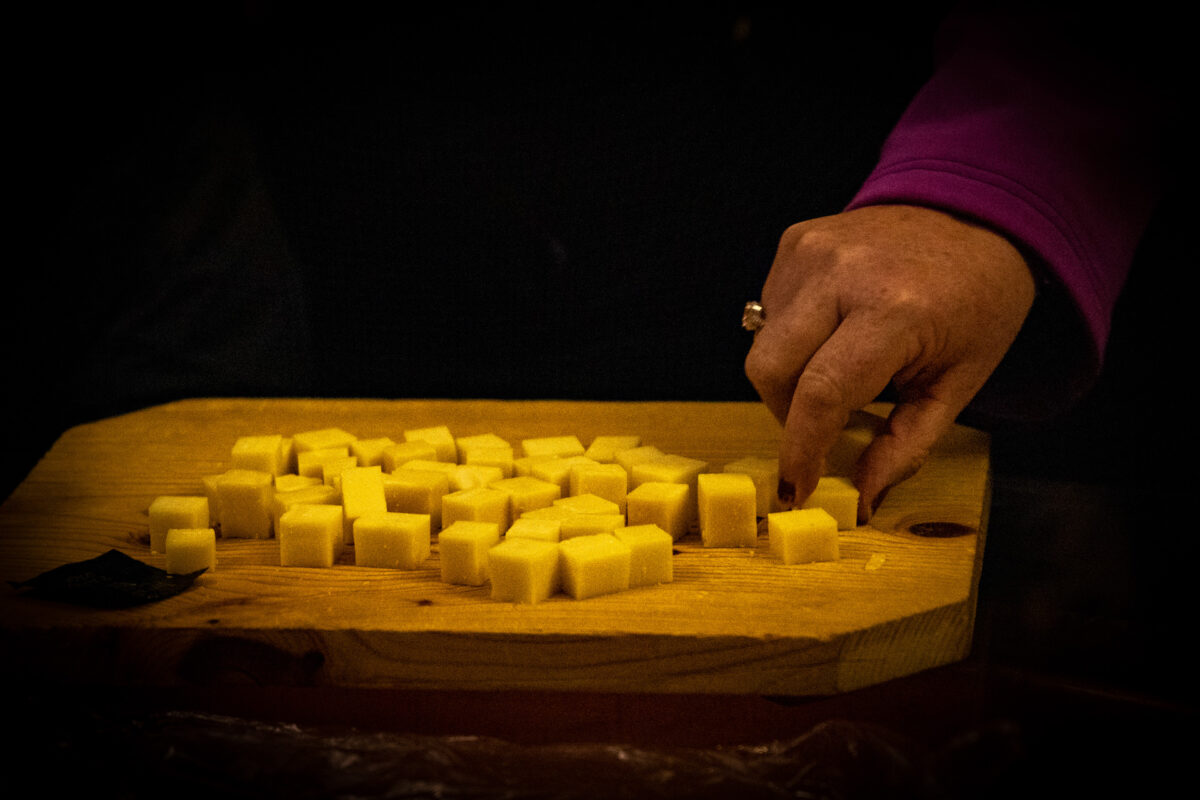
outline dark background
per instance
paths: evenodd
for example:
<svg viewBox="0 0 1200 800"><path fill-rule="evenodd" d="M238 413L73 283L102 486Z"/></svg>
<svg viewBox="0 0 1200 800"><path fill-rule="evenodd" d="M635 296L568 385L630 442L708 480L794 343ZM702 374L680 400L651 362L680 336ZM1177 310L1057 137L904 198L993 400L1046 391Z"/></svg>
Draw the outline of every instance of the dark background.
<svg viewBox="0 0 1200 800"><path fill-rule="evenodd" d="M24 46L12 64L12 162L17 210L4 315L7 494L66 427L189 395L754 400L741 366L750 339L738 326L742 303L756 297L786 225L841 209L872 167L882 140L928 72L941 5L871 13L717 3L700 11L629 5L524 6L488 11L456 4L376 16L351 5L317 10L249 3L160 12L69 11L32 15L12 30ZM1059 733L1084 744L1069 753L1048 744L1044 758L1146 755L1129 740L1154 744L1156 765L1173 758L1158 717L1148 724L1141 709L1180 711L1190 722L1195 698L1189 660L1180 651L1194 627L1191 465L1191 300L1181 288L1198 263L1183 191L1194 168L1183 164L1145 241L1117 314L1105 373L1082 404L1050 423L994 431L996 490L977 635L979 655L1053 687L1052 699L1092 697ZM1145 40L1118 37L1112 45L1141 64Z"/></svg>

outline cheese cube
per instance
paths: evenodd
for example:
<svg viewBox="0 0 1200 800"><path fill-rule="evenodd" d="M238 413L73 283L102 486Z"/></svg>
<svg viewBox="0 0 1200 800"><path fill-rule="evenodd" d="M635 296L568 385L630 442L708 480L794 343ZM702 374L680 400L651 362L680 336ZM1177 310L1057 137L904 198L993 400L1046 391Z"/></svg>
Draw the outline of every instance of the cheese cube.
<svg viewBox="0 0 1200 800"><path fill-rule="evenodd" d="M202 570L210 570L216 567L216 538L214 528L172 528L168 530L165 539L165 571L171 574L187 575Z"/></svg>
<svg viewBox="0 0 1200 800"><path fill-rule="evenodd" d="M349 444L350 455L355 456L359 465L364 466L383 466L383 455L387 448L394 446L395 442L386 436L367 439L357 439Z"/></svg>
<svg viewBox="0 0 1200 800"><path fill-rule="evenodd" d="M822 508L834 517L840 530L851 530L857 527L857 520L859 493L850 480L842 477L828 476L819 479L816 487L811 495L801 504L801 508Z"/></svg>
<svg viewBox="0 0 1200 800"><path fill-rule="evenodd" d="M340 505L295 504L280 516L280 526L277 536L279 542L280 564L285 567L309 567L328 568L333 566L339 544L343 538L343 509Z"/></svg>
<svg viewBox="0 0 1200 800"><path fill-rule="evenodd" d="M429 515L398 512L383 512L362 515L354 522L353 531L356 566L410 570L417 569L429 558L431 550L431 527Z"/></svg>
<svg viewBox="0 0 1200 800"><path fill-rule="evenodd" d="M585 454L585 449L579 439L572 435L539 437L524 439L520 442L524 456L554 455L560 457L581 456Z"/></svg>
<svg viewBox="0 0 1200 800"><path fill-rule="evenodd" d="M471 488L488 486L504 477L503 470L499 467L491 465L475 464L454 465L454 469L448 472L450 480L451 489L455 491Z"/></svg>
<svg viewBox="0 0 1200 800"><path fill-rule="evenodd" d="M620 513L625 513L628 484L628 475L622 466L614 463L586 465L575 466L570 473L570 488L568 492L572 495L593 494L617 504Z"/></svg>
<svg viewBox="0 0 1200 800"><path fill-rule="evenodd" d="M267 472L231 469L222 474L217 482L221 535L227 538L269 539L273 529L271 505L274 496L273 477Z"/></svg>
<svg viewBox="0 0 1200 800"><path fill-rule="evenodd" d="M422 441L434 445L436 452L436 460L451 463L457 463L457 445L454 437L446 425L404 430L403 435L406 442Z"/></svg>
<svg viewBox="0 0 1200 800"><path fill-rule="evenodd" d="M165 553L167 531L173 528L188 529L206 528L210 526L210 510L208 496L178 496L170 495L154 498L149 507L149 523L150 547L152 552Z"/></svg>
<svg viewBox="0 0 1200 800"><path fill-rule="evenodd" d="M477 487L448 493L443 496L441 520L443 528L449 528L459 521L488 522L494 524L502 531L507 529L511 520L510 511L511 505L509 496L506 492L486 487Z"/></svg>
<svg viewBox="0 0 1200 800"><path fill-rule="evenodd" d="M325 462L349 458L349 450L347 446L297 452L297 474L310 477L323 478L323 466Z"/></svg>
<svg viewBox="0 0 1200 800"><path fill-rule="evenodd" d="M208 500L209 504L209 527L216 527L219 523L219 497L217 489L217 484L221 474L205 475L201 479L204 494Z"/></svg>
<svg viewBox="0 0 1200 800"><path fill-rule="evenodd" d="M558 542L561 537L561 520L547 519L540 519L524 516L512 522L504 535L505 539L520 538L530 538L545 541Z"/></svg>
<svg viewBox="0 0 1200 800"><path fill-rule="evenodd" d="M652 586L673 581L673 539L670 534L653 524L617 528L612 534L619 540L629 546L631 551L630 587Z"/></svg>
<svg viewBox="0 0 1200 800"><path fill-rule="evenodd" d="M798 564L825 561L835 561L839 559L838 525L834 517L820 508L790 510L771 513L767 519L770 551L786 564Z"/></svg>
<svg viewBox="0 0 1200 800"><path fill-rule="evenodd" d="M558 592L561 586L560 571L560 557L557 543L529 538L517 538L506 540L488 550L487 555L492 600L531 604L541 602Z"/></svg>
<svg viewBox="0 0 1200 800"><path fill-rule="evenodd" d="M560 498L554 501L552 506L576 513L589 514L622 514L622 509L616 502L590 493L582 493Z"/></svg>
<svg viewBox="0 0 1200 800"><path fill-rule="evenodd" d="M303 476L296 474L284 474L275 476L274 487L276 492L286 492L321 484L322 480L318 478L310 476Z"/></svg>
<svg viewBox="0 0 1200 800"><path fill-rule="evenodd" d="M244 469L267 472L274 476L282 474L286 471L283 449L283 435L256 435L239 437L234 443L231 454L230 468Z"/></svg>
<svg viewBox="0 0 1200 800"><path fill-rule="evenodd" d="M580 465L598 465L598 463L583 455L564 457L557 456L541 457L530 466L529 476L557 485L560 489L561 496L567 496L570 492L570 475L573 468Z"/></svg>
<svg viewBox="0 0 1200 800"><path fill-rule="evenodd" d="M341 499L340 493L336 488L322 484L318 484L311 486L303 487L284 492L276 491L272 500L272 509L273 529L277 532L279 528L279 520L283 513L296 504L322 505L340 505Z"/></svg>
<svg viewBox="0 0 1200 800"><path fill-rule="evenodd" d="M281 444L281 456L284 474L291 473L295 474L297 471L297 457L295 443L293 437L283 437Z"/></svg>
<svg viewBox="0 0 1200 800"><path fill-rule="evenodd" d="M340 475L341 494L344 513L344 544L349 545L353 544L353 522L366 514L387 512L387 504L381 467L373 467L353 467L343 470Z"/></svg>
<svg viewBox="0 0 1200 800"><path fill-rule="evenodd" d="M473 586L481 586L488 581L488 551L501 542L501 527L494 522L459 520L442 530L438 537L441 580L446 583Z"/></svg>
<svg viewBox="0 0 1200 800"><path fill-rule="evenodd" d="M623 591L629 589L632 552L629 546L609 532L587 536L581 536L562 541L559 545L562 587L564 592L575 599L584 599Z"/></svg>
<svg viewBox="0 0 1200 800"><path fill-rule="evenodd" d="M686 484L692 489L688 503L689 525L697 519L698 510L697 505L698 498L697 483L698 475L708 470L709 466L707 462L697 459L671 454L664 454L656 458L650 459L632 465L630 471L630 487L635 488L644 482L669 482Z"/></svg>
<svg viewBox="0 0 1200 800"><path fill-rule="evenodd" d="M615 455L617 451L632 449L641 446L641 437L636 435L601 435L595 437L589 445L584 455L600 463L615 463Z"/></svg>
<svg viewBox="0 0 1200 800"><path fill-rule="evenodd" d="M545 462L559 460L560 457L551 455L544 455L542 456L528 456L514 457L513 466L513 476L529 476L534 474L533 471L536 466Z"/></svg>
<svg viewBox="0 0 1200 800"><path fill-rule="evenodd" d="M383 476L386 504L389 511L430 515L431 530L440 530L442 523L442 499L451 491L448 477L443 473L434 471L410 470L403 469Z"/></svg>
<svg viewBox="0 0 1200 800"><path fill-rule="evenodd" d="M357 437L337 427L332 427L315 430L306 431L293 435L292 440L297 455L305 452L328 449L348 449L350 444L355 441Z"/></svg>
<svg viewBox="0 0 1200 800"><path fill-rule="evenodd" d="M778 489L779 477L778 458L747 457L725 464L723 472L734 472L748 474L755 484L757 494L756 515L764 519L770 512L779 510Z"/></svg>
<svg viewBox="0 0 1200 800"><path fill-rule="evenodd" d="M691 490L686 484L655 482L651 481L642 484L627 494L627 519L630 526L653 524L667 532L676 541L686 534L689 528L689 513Z"/></svg>
<svg viewBox="0 0 1200 800"><path fill-rule="evenodd" d="M637 464L658 459L665 455L659 448L651 445L640 445L636 447L614 451L613 461L621 466L632 476L633 467Z"/></svg>
<svg viewBox="0 0 1200 800"><path fill-rule="evenodd" d="M346 457L332 458L324 461L321 465L321 475L322 483L328 486L337 486L341 475L346 470L353 467L359 466L357 457L353 456L344 456Z"/></svg>
<svg viewBox="0 0 1200 800"><path fill-rule="evenodd" d="M512 445L504 439L493 433L479 434L459 437L455 439L457 454L456 460L459 464L467 463L467 455L472 449L502 450L512 451Z"/></svg>
<svg viewBox="0 0 1200 800"><path fill-rule="evenodd" d="M560 524L560 538L564 540L584 536L610 532L626 525L626 517L620 513L612 514L578 513L562 520Z"/></svg>
<svg viewBox="0 0 1200 800"><path fill-rule="evenodd" d="M502 478L514 477L515 468L513 451L511 447L495 448L477 446L469 449L465 452L462 464L469 466L484 466L496 468Z"/></svg>
<svg viewBox="0 0 1200 800"><path fill-rule="evenodd" d="M515 519L521 516L524 512L553 505L551 504L562 496L561 486L530 476L514 477L492 482L488 488L506 493L510 500L510 519Z"/></svg>
<svg viewBox="0 0 1200 800"><path fill-rule="evenodd" d="M755 485L749 475L738 473L705 473L698 476L698 503L700 530L703 545L707 547L755 547L757 540L757 519L756 515L757 497Z"/></svg>
<svg viewBox="0 0 1200 800"><path fill-rule="evenodd" d="M385 448L382 454L382 467L385 472L390 473L400 468L409 461L437 461L438 452L436 446L432 443L424 441L413 441L397 443Z"/></svg>
<svg viewBox="0 0 1200 800"><path fill-rule="evenodd" d="M459 466L454 462L448 461L421 459L415 459L401 464L396 470L415 470L440 472L446 475L449 481L453 482L457 475Z"/></svg>

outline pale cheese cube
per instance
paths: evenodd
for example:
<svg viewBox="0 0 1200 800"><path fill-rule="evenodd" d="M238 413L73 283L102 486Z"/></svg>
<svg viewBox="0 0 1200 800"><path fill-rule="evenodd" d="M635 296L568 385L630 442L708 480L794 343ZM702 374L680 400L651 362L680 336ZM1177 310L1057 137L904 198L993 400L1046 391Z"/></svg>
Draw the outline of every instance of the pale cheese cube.
<svg viewBox="0 0 1200 800"><path fill-rule="evenodd" d="M359 465L364 466L383 466L383 454L390 447L394 446L395 442L387 437L376 437L367 439L357 439L349 444L349 454L355 456Z"/></svg>
<svg viewBox="0 0 1200 800"><path fill-rule="evenodd" d="M488 551L501 542L501 527L494 522L459 520L442 530L438 537L438 547L442 582L458 585L481 586L488 581Z"/></svg>
<svg viewBox="0 0 1200 800"><path fill-rule="evenodd" d="M286 491L276 491L272 500L272 508L273 528L277 533L280 527L279 521L281 516L292 506L298 504L321 505L341 505L341 493L334 487L319 483L314 485Z"/></svg>
<svg viewBox="0 0 1200 800"><path fill-rule="evenodd" d="M486 487L499 480L503 479L504 475L503 470L499 467L491 465L475 464L454 465L454 470L448 472L450 480L451 489L455 491L478 487Z"/></svg>
<svg viewBox="0 0 1200 800"><path fill-rule="evenodd" d="M447 426L441 425L405 430L403 434L405 442L423 441L434 445L437 454L435 460L452 463L457 463L457 445L454 437Z"/></svg>
<svg viewBox="0 0 1200 800"><path fill-rule="evenodd" d="M347 469L359 466L357 457L348 454L348 456L326 460L321 465L322 479L322 483L328 486L337 486L341 475Z"/></svg>
<svg viewBox="0 0 1200 800"><path fill-rule="evenodd" d="M755 484L757 495L756 513L758 517L764 518L773 511L780 510L778 496L779 473L778 458L746 457L728 463L723 467L724 472L743 473L749 475Z"/></svg>
<svg viewBox="0 0 1200 800"><path fill-rule="evenodd" d="M530 467L529 476L559 486L561 496L567 496L570 492L570 476L573 468L580 465L596 465L600 463L581 455L567 457L555 456L537 457L536 461Z"/></svg>
<svg viewBox="0 0 1200 800"><path fill-rule="evenodd" d="M626 525L626 517L622 514L615 514L577 513L562 520L560 524L560 536L562 540L603 533L609 533L618 528Z"/></svg>
<svg viewBox="0 0 1200 800"><path fill-rule="evenodd" d="M839 560L838 525L834 517L821 508L812 508L773 512L767 518L770 551L786 564L798 564Z"/></svg>
<svg viewBox="0 0 1200 800"><path fill-rule="evenodd" d="M757 519L756 515L757 497L755 486L749 475L738 473L706 473L698 475L698 503L701 538L705 547L755 547L757 540Z"/></svg>
<svg viewBox="0 0 1200 800"><path fill-rule="evenodd" d="M615 463L615 455L617 451L632 449L641 446L641 437L636 435L600 435L593 438L585 451L584 455L600 463Z"/></svg>
<svg viewBox="0 0 1200 800"><path fill-rule="evenodd" d="M517 538L504 541L487 551L489 581L491 585L491 596L492 600L529 604L541 602L558 592L561 586L560 571L560 556L557 542L528 538Z"/></svg>
<svg viewBox="0 0 1200 800"><path fill-rule="evenodd" d="M535 456L526 456L516 457L514 454L513 468L513 476L527 476L534 475L534 467L545 462L559 460L560 457L551 455Z"/></svg>
<svg viewBox="0 0 1200 800"><path fill-rule="evenodd" d="M297 454L317 450L349 448L350 444L356 440L356 436L338 427L331 427L301 432L296 434L292 437L293 445Z"/></svg>
<svg viewBox="0 0 1200 800"><path fill-rule="evenodd" d="M234 443L231 454L230 468L268 472L274 477L286 472L286 464L283 449L283 435L255 435L239 437Z"/></svg>
<svg viewBox="0 0 1200 800"><path fill-rule="evenodd" d="M172 528L168 530L165 539L165 571L171 574L184 575L204 570L210 570L216 567L216 537L214 529L207 527L201 528Z"/></svg>
<svg viewBox="0 0 1200 800"><path fill-rule="evenodd" d="M674 541L670 534L653 524L620 527L612 532L614 536L631 548L630 588L656 585L673 582L673 547Z"/></svg>
<svg viewBox="0 0 1200 800"><path fill-rule="evenodd" d="M514 455L511 447L495 448L477 446L470 448L465 452L462 463L467 466L482 466L495 468L500 474L501 478L513 477L515 473Z"/></svg>
<svg viewBox="0 0 1200 800"><path fill-rule="evenodd" d="M384 476L383 480L387 507L389 511L430 515L431 521L431 528L435 531L442 527L442 500L450 491L449 479L444 473L435 471L411 470L402 469Z"/></svg>
<svg viewBox="0 0 1200 800"><path fill-rule="evenodd" d="M512 445L501 437L493 433L485 433L458 437L455 441L457 453L456 459L459 464L467 463L467 456L470 451L477 448L491 450L505 450L512 452Z"/></svg>
<svg viewBox="0 0 1200 800"><path fill-rule="evenodd" d="M382 457L382 467L385 472L390 473L402 467L408 462L421 461L437 462L438 450L433 443L425 441L412 441L393 444L383 450Z"/></svg>
<svg viewBox="0 0 1200 800"><path fill-rule="evenodd" d="M152 552L165 553L167 531L173 528L186 529L206 528L211 526L209 501L207 496L184 496L169 495L156 497L151 503L148 510L149 522L150 546Z"/></svg>
<svg viewBox="0 0 1200 800"><path fill-rule="evenodd" d="M271 511L274 494L273 477L267 472L231 469L222 474L217 481L217 487L221 535L226 538L267 539L272 535L273 523Z"/></svg>
<svg viewBox="0 0 1200 800"><path fill-rule="evenodd" d="M688 532L691 489L687 484L656 482L651 481L642 484L628 493L626 515L630 526L653 524L667 532L676 541Z"/></svg>
<svg viewBox="0 0 1200 800"><path fill-rule="evenodd" d="M398 512L367 513L355 520L353 527L355 565L365 567L411 570L419 568L431 555L431 524L429 515Z"/></svg>
<svg viewBox="0 0 1200 800"><path fill-rule="evenodd" d="M562 509L581 514L622 514L622 509L617 503L595 494L583 493L560 498L553 502L553 506Z"/></svg>
<svg viewBox="0 0 1200 800"><path fill-rule="evenodd" d="M320 485L323 481L317 477L294 474L283 474L275 476L274 485L276 492L287 492L316 485Z"/></svg>
<svg viewBox="0 0 1200 800"><path fill-rule="evenodd" d="M502 531L508 529L511 519L511 505L509 496L506 492L486 487L476 487L448 493L443 496L441 520L443 528L448 528L460 521L487 522L497 525Z"/></svg>
<svg viewBox="0 0 1200 800"><path fill-rule="evenodd" d="M297 452L297 474L310 477L315 477L323 479L323 466L326 462L349 458L349 450L347 446Z"/></svg>
<svg viewBox="0 0 1200 800"><path fill-rule="evenodd" d="M579 439L573 435L562 435L560 436L538 437L523 439L521 445L523 455L528 456L553 455L561 457L581 456L585 454L585 449Z"/></svg>
<svg viewBox="0 0 1200 800"><path fill-rule="evenodd" d="M353 545L353 522L366 514L382 513L387 511L386 495L381 467L353 467L343 470L340 474L340 482L344 520L344 544Z"/></svg>
<svg viewBox="0 0 1200 800"><path fill-rule="evenodd" d="M630 547L611 533L603 533L587 536L580 536L562 541L559 545L562 587L564 592L575 599L584 599L629 590L632 552Z"/></svg>
<svg viewBox="0 0 1200 800"><path fill-rule="evenodd" d="M613 458L614 463L618 463L632 476L633 467L637 464L658 459L665 455L660 449L652 445L641 445L631 448L614 451Z"/></svg>
<svg viewBox="0 0 1200 800"><path fill-rule="evenodd" d="M827 476L819 479L816 487L811 495L801 504L801 508L822 508L834 517L840 530L851 530L857 527L859 492L848 478L833 476Z"/></svg>
<svg viewBox="0 0 1200 800"><path fill-rule="evenodd" d="M528 516L524 516L513 521L504 535L506 539L523 538L529 538L544 541L556 542L560 541L561 525L561 520L549 519L540 519Z"/></svg>
<svg viewBox="0 0 1200 800"><path fill-rule="evenodd" d="M510 499L510 519L515 519L521 516L524 512L549 506L562 496L561 486L529 476L503 479L489 483L489 488L507 493Z"/></svg>
<svg viewBox="0 0 1200 800"><path fill-rule="evenodd" d="M709 465L703 460L672 454L664 454L658 457L633 464L630 469L630 487L635 488L645 482L670 482L687 484L691 490L689 501L689 525L697 519L698 510L697 503L698 499L697 482L698 475L708 471Z"/></svg>
<svg viewBox="0 0 1200 800"><path fill-rule="evenodd" d="M622 466L613 463L590 465L579 465L571 469L569 494L574 495L593 494L617 504L620 512L625 513L628 485L628 475Z"/></svg>
<svg viewBox="0 0 1200 800"><path fill-rule="evenodd" d="M295 504L281 515L277 538L279 542L280 564L285 567L307 567L328 568L333 566L339 546L343 539L344 513L340 505L308 504Z"/></svg>

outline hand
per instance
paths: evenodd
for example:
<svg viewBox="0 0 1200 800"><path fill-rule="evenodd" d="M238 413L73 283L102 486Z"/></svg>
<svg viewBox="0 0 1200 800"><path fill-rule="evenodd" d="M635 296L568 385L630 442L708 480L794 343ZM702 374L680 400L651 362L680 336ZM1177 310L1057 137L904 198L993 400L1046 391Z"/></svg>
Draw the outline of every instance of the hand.
<svg viewBox="0 0 1200 800"><path fill-rule="evenodd" d="M859 459L853 479L860 492L859 521L866 522L890 487L915 474L933 446L989 377L1010 347L1031 308L1035 292L1033 275L1021 254L1004 236L931 208L881 204L796 224L785 231L760 299L766 319L746 358L745 373L784 428L780 457L780 495L785 507L798 506L809 496L824 470L824 460L853 412L876 400L891 382L897 391L897 403L884 428Z"/></svg>

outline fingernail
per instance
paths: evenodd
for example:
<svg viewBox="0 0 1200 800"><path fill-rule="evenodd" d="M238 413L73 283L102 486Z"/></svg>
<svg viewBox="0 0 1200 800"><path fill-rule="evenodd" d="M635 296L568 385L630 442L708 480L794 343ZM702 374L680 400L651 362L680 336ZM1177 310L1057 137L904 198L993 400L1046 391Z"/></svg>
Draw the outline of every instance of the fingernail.
<svg viewBox="0 0 1200 800"><path fill-rule="evenodd" d="M794 485L790 482L780 478L778 484L777 495L783 507L790 508L794 502L796 493Z"/></svg>

